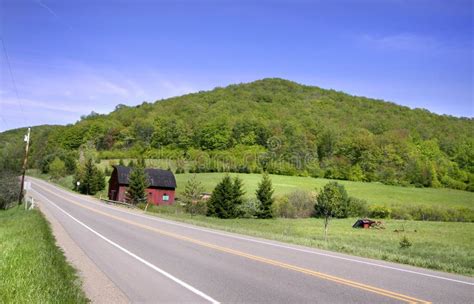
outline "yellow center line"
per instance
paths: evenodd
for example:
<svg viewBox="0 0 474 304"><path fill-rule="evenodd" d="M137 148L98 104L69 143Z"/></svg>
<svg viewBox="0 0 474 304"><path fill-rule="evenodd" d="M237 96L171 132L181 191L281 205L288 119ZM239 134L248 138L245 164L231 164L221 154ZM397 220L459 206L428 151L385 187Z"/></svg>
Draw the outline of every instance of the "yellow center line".
<svg viewBox="0 0 474 304"><path fill-rule="evenodd" d="M43 190L72 203L80 207L113 219L150 231L176 239L182 240L219 251L231 254L267 264L294 271L349 286L381 295L399 300L409 303L431 303L428 301L422 300L387 290L368 285L334 276L304 268L278 261L250 254L210 243L205 242L178 234L170 232L122 218L94 208L87 206L65 197L43 187L39 186Z"/></svg>

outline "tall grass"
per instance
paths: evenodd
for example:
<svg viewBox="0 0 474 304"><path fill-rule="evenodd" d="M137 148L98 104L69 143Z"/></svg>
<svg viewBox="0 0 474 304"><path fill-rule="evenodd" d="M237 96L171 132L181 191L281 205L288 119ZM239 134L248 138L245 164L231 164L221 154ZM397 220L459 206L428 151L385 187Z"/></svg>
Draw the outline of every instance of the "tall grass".
<svg viewBox="0 0 474 304"><path fill-rule="evenodd" d="M0 303L84 303L89 302L81 288L81 283L75 271L66 261L61 249L57 247L48 224L38 210L26 211L20 207L15 207L5 211L0 211Z"/></svg>

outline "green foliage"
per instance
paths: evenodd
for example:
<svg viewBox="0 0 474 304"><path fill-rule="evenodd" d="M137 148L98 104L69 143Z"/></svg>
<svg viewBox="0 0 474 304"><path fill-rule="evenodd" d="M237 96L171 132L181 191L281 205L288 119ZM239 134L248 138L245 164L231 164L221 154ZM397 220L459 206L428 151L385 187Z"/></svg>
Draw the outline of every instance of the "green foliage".
<svg viewBox="0 0 474 304"><path fill-rule="evenodd" d="M369 212L369 216L375 218L390 218L392 212L391 208L385 207L387 206L377 205L372 205L371 207L370 205L368 212Z"/></svg>
<svg viewBox="0 0 474 304"><path fill-rule="evenodd" d="M411 241L407 238L408 237L404 235L400 241L399 243L399 247L402 249L408 248L412 246L412 245Z"/></svg>
<svg viewBox="0 0 474 304"><path fill-rule="evenodd" d="M97 167L93 162L91 158L90 158L85 161L85 163L79 167L76 173L73 183L75 188L79 180L80 184L77 190L81 193L86 194L93 195L105 188L105 177L103 173Z"/></svg>
<svg viewBox="0 0 474 304"><path fill-rule="evenodd" d="M215 188L207 204L208 208L207 213L208 216L216 216L220 218L235 218L240 216L238 207L242 204L243 200L242 197L244 193L242 186L242 182L239 178L235 178L232 180L230 176L226 175L222 180Z"/></svg>
<svg viewBox="0 0 474 304"><path fill-rule="evenodd" d="M50 162L57 156L65 162L69 174L73 173L74 162L69 164L63 153L76 153L85 146L105 158L136 158L140 157L182 159L189 161L192 172L231 172L254 173L266 171L272 174L323 177L335 179L372 182L377 181L391 185L413 185L419 187L444 187L465 190L474 190L474 183L469 176L474 174L474 124L472 119L437 115L423 110L414 110L383 101L348 95L341 92L302 85L281 79L263 79L252 83L235 85L140 105L135 107L117 106L115 111L106 116L92 113L73 125L34 127L32 131L31 154L32 166L47 172ZM20 169L24 146L22 141L25 128L0 133L0 168ZM181 166L177 172L183 173Z"/></svg>
<svg viewBox="0 0 474 304"><path fill-rule="evenodd" d="M364 200L353 197L349 197L348 201L347 212L347 217L364 217L368 215L369 211L367 202Z"/></svg>
<svg viewBox="0 0 474 304"><path fill-rule="evenodd" d="M344 186L336 182L330 182L325 185L321 192L317 197L316 205L314 205L315 211L315 215L319 217L326 218L330 218L334 217L341 218L347 217L348 211L349 198L345 189Z"/></svg>
<svg viewBox="0 0 474 304"><path fill-rule="evenodd" d="M201 182L197 178L195 174L189 179L185 186L185 189L183 194L185 206L185 210L192 215L196 215L198 214L202 215L206 215L207 211L207 203L202 200L202 196L204 189Z"/></svg>
<svg viewBox="0 0 474 304"><path fill-rule="evenodd" d="M296 209L289 201L289 200L288 196L277 197L273 206L273 213L276 217L287 218L296 218ZM313 207L312 205L311 208Z"/></svg>
<svg viewBox="0 0 474 304"><path fill-rule="evenodd" d="M287 196L288 202L292 207L290 210L294 210L294 217L299 218L304 218L311 217L314 213L315 194L312 192L301 190L291 191Z"/></svg>
<svg viewBox="0 0 474 304"><path fill-rule="evenodd" d="M52 178L56 179L62 177L66 174L66 168L65 164L59 157L55 157L55 158L49 165L49 172Z"/></svg>
<svg viewBox="0 0 474 304"><path fill-rule="evenodd" d="M259 218L273 218L272 210L272 206L274 201L273 195L274 191L273 189L271 180L268 174L264 173L262 177L262 181L260 183L256 192L256 196L259 203L259 209L256 215Z"/></svg>
<svg viewBox="0 0 474 304"><path fill-rule="evenodd" d="M0 209L7 209L13 206L18 202L20 191L20 184L17 177L16 173L12 171L2 170L0 173Z"/></svg>
<svg viewBox="0 0 474 304"><path fill-rule="evenodd" d="M317 196L317 200L315 206L315 215L323 218L325 230L324 231L326 240L327 236L329 221L329 219L335 217L344 218L342 217L347 217L349 199L346 191L343 185L339 184L336 182L331 182L326 184L319 195Z"/></svg>
<svg viewBox="0 0 474 304"><path fill-rule="evenodd" d="M146 190L149 186L148 181L148 177L145 171L144 165L144 161L138 161L136 166L132 167L129 177L129 184L126 193L126 201L131 204L135 205L139 203L144 203L147 199L147 195Z"/></svg>
<svg viewBox="0 0 474 304"><path fill-rule="evenodd" d="M238 206L238 212L241 218L257 218L261 210L260 208L261 206L260 202L253 198L244 199L242 204Z"/></svg>

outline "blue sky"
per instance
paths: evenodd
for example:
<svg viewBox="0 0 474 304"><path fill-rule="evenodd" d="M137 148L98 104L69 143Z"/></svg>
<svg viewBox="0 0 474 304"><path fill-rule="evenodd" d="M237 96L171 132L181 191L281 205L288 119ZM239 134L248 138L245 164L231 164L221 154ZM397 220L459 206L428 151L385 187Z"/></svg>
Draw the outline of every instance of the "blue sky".
<svg viewBox="0 0 474 304"><path fill-rule="evenodd" d="M0 16L2 45L0 51L0 130L40 124L73 124L80 116L91 112L108 113L118 104L133 105L166 97L269 77L279 77L307 84L344 91L353 94L382 99L413 107L425 108L435 113L473 117L473 1L400 0L268 1L197 1L27 0L1 0Z"/></svg>

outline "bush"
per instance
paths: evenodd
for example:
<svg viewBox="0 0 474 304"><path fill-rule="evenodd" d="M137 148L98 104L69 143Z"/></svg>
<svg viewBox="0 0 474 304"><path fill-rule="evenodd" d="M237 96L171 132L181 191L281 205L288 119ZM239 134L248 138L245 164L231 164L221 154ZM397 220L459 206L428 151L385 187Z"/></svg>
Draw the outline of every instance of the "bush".
<svg viewBox="0 0 474 304"><path fill-rule="evenodd" d="M20 192L20 184L19 180L17 176L14 172L6 171L0 171L0 209L7 209L12 206L16 204L18 200Z"/></svg>
<svg viewBox="0 0 474 304"><path fill-rule="evenodd" d="M184 210L188 213L192 215L206 215L207 213L207 202L202 200L198 200L194 201L190 200L186 202L184 206Z"/></svg>
<svg viewBox="0 0 474 304"><path fill-rule="evenodd" d="M284 197L278 197L273 205L273 212L275 216L285 218L296 218L296 208L292 205L291 205L287 196L282 196Z"/></svg>
<svg viewBox="0 0 474 304"><path fill-rule="evenodd" d="M293 207L294 211L294 216L298 218L306 218L311 217L314 213L314 206L316 198L315 194L310 192L301 190L297 190L288 194L288 203Z"/></svg>
<svg viewBox="0 0 474 304"><path fill-rule="evenodd" d="M370 217L379 218L390 218L392 211L391 209L385 206L377 205L373 205L369 207L369 215Z"/></svg>
<svg viewBox="0 0 474 304"><path fill-rule="evenodd" d="M402 236L404 237L400 240L399 245L401 249L408 248L412 246L412 244L409 239L405 236Z"/></svg>
<svg viewBox="0 0 474 304"><path fill-rule="evenodd" d="M260 205L258 201L254 199L246 199L248 200L244 200L242 204L238 206L238 211L241 217L246 218L255 218L260 210Z"/></svg>
<svg viewBox="0 0 474 304"><path fill-rule="evenodd" d="M350 217L363 217L367 216L369 212L368 209L367 202L364 200L353 197L349 197L349 199L347 209L347 216Z"/></svg>

